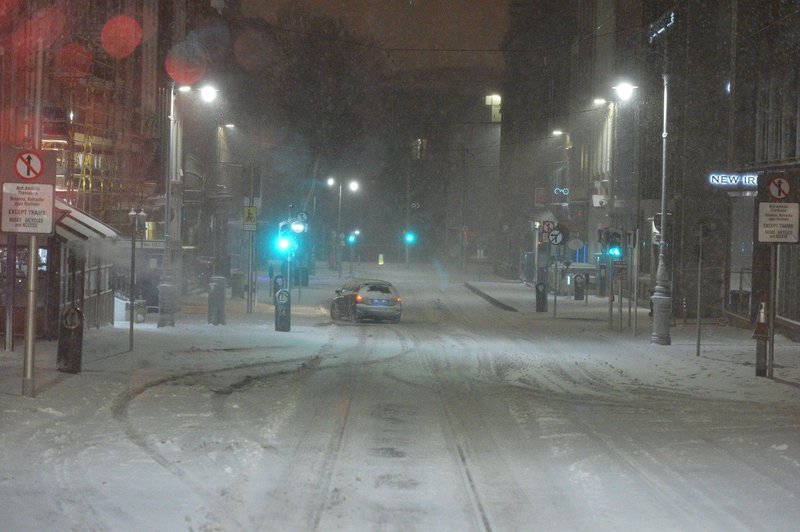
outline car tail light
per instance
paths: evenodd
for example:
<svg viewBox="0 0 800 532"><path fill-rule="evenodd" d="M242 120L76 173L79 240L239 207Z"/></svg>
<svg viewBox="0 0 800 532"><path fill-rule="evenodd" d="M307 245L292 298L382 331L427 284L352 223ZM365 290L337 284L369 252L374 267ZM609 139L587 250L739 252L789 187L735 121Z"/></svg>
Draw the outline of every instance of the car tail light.
<svg viewBox="0 0 800 532"><path fill-rule="evenodd" d="M362 295L361 294L357 294L355 297L355 301L361 303L359 302L363 302L364 299Z"/></svg>

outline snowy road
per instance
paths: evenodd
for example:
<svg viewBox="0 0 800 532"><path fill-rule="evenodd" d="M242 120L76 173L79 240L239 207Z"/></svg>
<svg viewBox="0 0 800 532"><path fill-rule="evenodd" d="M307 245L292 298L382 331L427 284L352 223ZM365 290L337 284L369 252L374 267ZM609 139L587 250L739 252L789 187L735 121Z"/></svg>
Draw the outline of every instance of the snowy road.
<svg viewBox="0 0 800 532"><path fill-rule="evenodd" d="M752 383L752 368L724 361L729 346L700 360L650 351L645 342L607 332L603 320L532 322L528 313L498 310L458 283L444 285L432 276L429 282L398 282L406 305L401 324L331 323L322 305L297 310L291 333L276 333L263 324L215 329L199 324L190 332L159 330L141 335L142 353L126 367L115 354L93 360L78 377L63 377L33 400L3 395L0 478L0 516L7 530L796 530L800 519L800 400L797 389L762 380Z"/></svg>

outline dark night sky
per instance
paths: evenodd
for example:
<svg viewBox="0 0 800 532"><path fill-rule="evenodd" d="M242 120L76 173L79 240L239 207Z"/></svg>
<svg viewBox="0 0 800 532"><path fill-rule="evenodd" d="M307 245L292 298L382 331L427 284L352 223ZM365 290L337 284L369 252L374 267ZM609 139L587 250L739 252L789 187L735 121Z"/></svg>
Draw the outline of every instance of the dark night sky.
<svg viewBox="0 0 800 532"><path fill-rule="evenodd" d="M501 54L497 51L507 26L507 13L509 0L243 0L245 15L258 16L274 22L274 14L287 4L300 5L343 21L357 32L376 39L381 45L392 50L390 54L393 64L400 68L452 66L486 66L500 68L502 64ZM407 49L423 49L418 52Z"/></svg>

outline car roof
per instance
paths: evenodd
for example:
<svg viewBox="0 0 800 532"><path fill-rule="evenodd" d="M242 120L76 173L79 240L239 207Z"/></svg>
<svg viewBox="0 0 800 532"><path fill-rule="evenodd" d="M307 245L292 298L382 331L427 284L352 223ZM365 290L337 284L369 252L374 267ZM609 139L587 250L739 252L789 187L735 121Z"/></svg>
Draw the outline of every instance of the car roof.
<svg viewBox="0 0 800 532"><path fill-rule="evenodd" d="M360 285L373 284L391 286L393 287L393 284L387 281L379 279L372 279L369 278L365 279L354 279L352 280Z"/></svg>

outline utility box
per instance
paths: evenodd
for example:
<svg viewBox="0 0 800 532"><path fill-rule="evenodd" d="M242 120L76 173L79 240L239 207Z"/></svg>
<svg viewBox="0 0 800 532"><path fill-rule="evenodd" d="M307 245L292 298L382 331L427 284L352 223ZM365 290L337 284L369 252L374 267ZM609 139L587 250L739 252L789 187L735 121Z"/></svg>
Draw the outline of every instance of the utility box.
<svg viewBox="0 0 800 532"><path fill-rule="evenodd" d="M130 300L117 296L116 295L114 305L114 321L129 321L131 308ZM145 300L134 300L134 319L135 323L140 323L145 321L147 308Z"/></svg>

